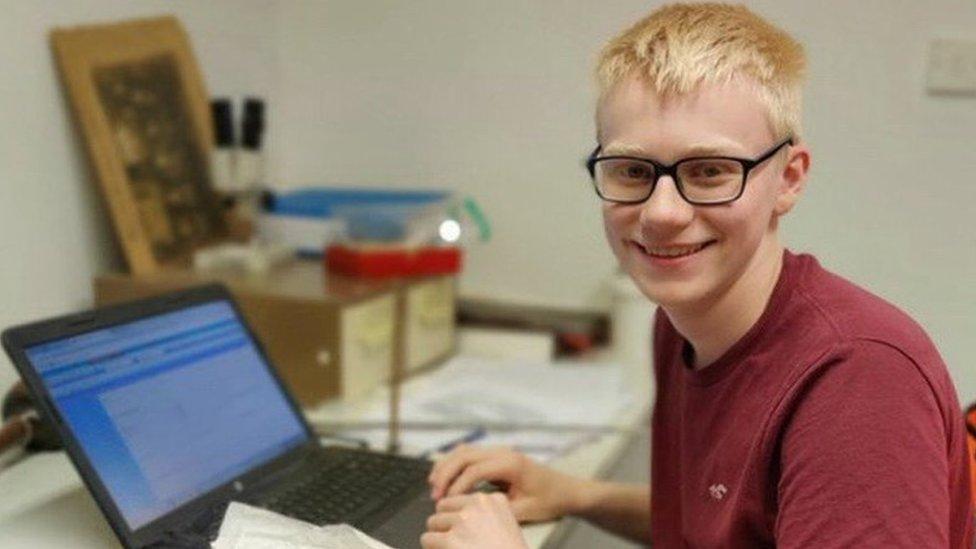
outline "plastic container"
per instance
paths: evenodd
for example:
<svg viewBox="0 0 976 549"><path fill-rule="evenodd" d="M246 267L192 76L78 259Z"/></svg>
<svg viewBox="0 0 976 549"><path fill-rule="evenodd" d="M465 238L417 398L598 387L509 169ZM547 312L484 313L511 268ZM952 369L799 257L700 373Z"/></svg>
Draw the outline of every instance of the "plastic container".
<svg viewBox="0 0 976 549"><path fill-rule="evenodd" d="M340 245L333 245L328 248L325 259L327 269L332 272L349 276L368 278L378 278L457 274L462 268L462 254L460 248L435 246L410 249L395 247L378 247L372 246L360 247Z"/></svg>
<svg viewBox="0 0 976 549"><path fill-rule="evenodd" d="M340 220L345 230L345 240L356 242L396 242L412 246L424 245L436 237L438 225L448 217L448 208L451 202L451 195L443 191L408 191L350 188L318 187L285 192L265 194L264 207L269 214L294 218Z"/></svg>
<svg viewBox="0 0 976 549"><path fill-rule="evenodd" d="M256 218L256 235L259 242L287 247L304 256L320 257L328 246L344 241L347 233L345 220L336 218L316 218L286 215L281 215L264 212Z"/></svg>
<svg viewBox="0 0 976 549"><path fill-rule="evenodd" d="M336 215L336 209L351 206L426 206L447 200L451 196L448 192L431 190L403 191L355 188L315 187L275 193L266 193L265 198L265 208L273 213L310 217L332 217Z"/></svg>
<svg viewBox="0 0 976 549"><path fill-rule="evenodd" d="M491 235L491 227L484 213L472 198L461 198L444 191L422 190L412 191L322 187L266 194L264 198L264 208L267 214L282 218L313 220L340 220L344 231L342 241L351 245L384 243L409 248L432 246L465 247L477 241L487 242Z"/></svg>

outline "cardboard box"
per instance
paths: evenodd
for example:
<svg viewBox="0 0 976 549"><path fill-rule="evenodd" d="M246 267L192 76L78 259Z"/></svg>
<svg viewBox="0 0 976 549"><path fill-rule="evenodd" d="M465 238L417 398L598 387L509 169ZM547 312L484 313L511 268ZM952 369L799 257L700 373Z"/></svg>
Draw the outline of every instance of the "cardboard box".
<svg viewBox="0 0 976 549"><path fill-rule="evenodd" d="M457 339L456 326L456 278L452 276L442 276L416 281L408 285L406 291L404 316L405 320L404 335L406 371L408 374L438 363L455 352Z"/></svg>

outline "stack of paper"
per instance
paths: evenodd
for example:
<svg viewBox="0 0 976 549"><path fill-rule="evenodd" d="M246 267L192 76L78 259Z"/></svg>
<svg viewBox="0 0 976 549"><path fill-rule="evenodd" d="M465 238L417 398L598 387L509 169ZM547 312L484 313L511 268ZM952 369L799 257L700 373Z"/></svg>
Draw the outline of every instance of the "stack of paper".
<svg viewBox="0 0 976 549"><path fill-rule="evenodd" d="M214 549L391 549L390 547L370 537L349 525L340 525L318 526L233 501L228 508L221 526L218 539L211 544Z"/></svg>
<svg viewBox="0 0 976 549"><path fill-rule="evenodd" d="M401 440L404 452L411 453L433 452L459 441L490 445L510 446L542 461L548 461L566 453L600 433L617 426L616 421L627 409L642 405L635 390L627 385L622 366L610 363L591 363L585 364L498 360L457 356L435 372L412 379L402 387L400 413L402 425ZM378 391L358 406L326 406L308 413L312 421L323 426L345 424L344 436L365 440L373 447L385 448L387 437L385 426L389 416L388 392ZM477 431L477 439L470 438Z"/></svg>

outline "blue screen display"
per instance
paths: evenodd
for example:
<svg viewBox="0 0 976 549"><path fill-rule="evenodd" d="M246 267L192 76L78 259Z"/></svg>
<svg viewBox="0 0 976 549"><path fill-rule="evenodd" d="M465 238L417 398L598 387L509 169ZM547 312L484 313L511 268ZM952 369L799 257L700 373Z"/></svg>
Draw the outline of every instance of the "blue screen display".
<svg viewBox="0 0 976 549"><path fill-rule="evenodd" d="M136 529L237 476L307 441L306 433L230 304L221 300L33 346L25 352L47 388L56 407L132 530Z"/></svg>

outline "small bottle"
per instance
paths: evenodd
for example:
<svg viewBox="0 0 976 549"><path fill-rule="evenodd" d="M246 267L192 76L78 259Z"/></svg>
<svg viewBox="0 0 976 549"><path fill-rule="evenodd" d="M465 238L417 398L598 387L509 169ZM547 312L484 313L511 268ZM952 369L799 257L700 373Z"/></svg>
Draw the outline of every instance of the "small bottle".
<svg viewBox="0 0 976 549"><path fill-rule="evenodd" d="M233 196L239 189L235 172L233 110L231 102L228 98L218 98L211 101L211 111L215 143L210 159L211 175L214 188L223 195Z"/></svg>
<svg viewBox="0 0 976 549"><path fill-rule="evenodd" d="M245 102L241 128L242 139L238 159L238 175L241 186L248 191L256 191L264 182L264 161L262 147L262 142L265 123L264 118L264 101L256 98L247 98Z"/></svg>

